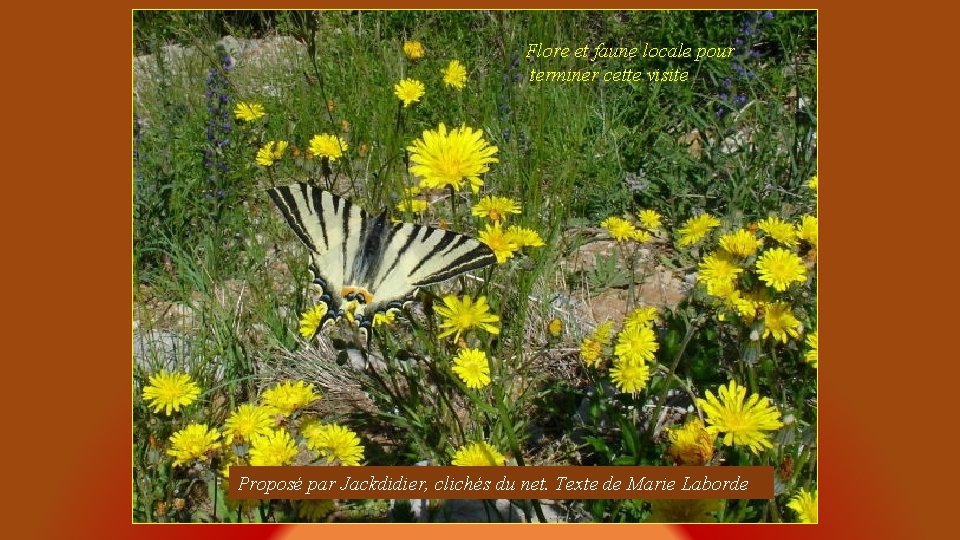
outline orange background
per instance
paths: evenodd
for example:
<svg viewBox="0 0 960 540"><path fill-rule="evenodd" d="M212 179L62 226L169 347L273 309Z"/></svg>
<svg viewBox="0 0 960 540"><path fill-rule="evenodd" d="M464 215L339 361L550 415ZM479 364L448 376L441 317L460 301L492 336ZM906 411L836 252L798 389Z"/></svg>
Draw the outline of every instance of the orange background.
<svg viewBox="0 0 960 540"><path fill-rule="evenodd" d="M556 540L602 534L640 534L650 538L805 538L826 533L847 533L856 538L935 538L954 496L939 497L933 492L952 464L953 407L946 404L956 377L936 365L938 359L957 354L935 340L954 333L952 242L939 242L930 232L956 232L953 185L957 175L936 170L936 158L953 153L954 136L914 122L931 119L951 129L956 89L944 78L953 65L951 16L911 5L897 9L839 7L821 2L740 2L735 8L820 7L820 220L825 231L820 247L821 352L825 362L820 377L820 526L745 525L699 526L605 525L320 525L331 536L415 534L419 538L515 534ZM3 444L6 524L10 537L63 538L115 536L153 538L296 538L321 533L313 526L131 525L130 405L131 319L131 37L131 7L161 7L159 2L125 3L110 7L39 5L5 8L4 158L4 259L7 316L4 391L8 421ZM552 2L550 6L611 7L677 7L674 3L606 2ZM205 2L205 8L242 6L236 2ZM719 7L723 4L686 2L683 7ZM469 7L506 6L502 2L473 2Z"/></svg>

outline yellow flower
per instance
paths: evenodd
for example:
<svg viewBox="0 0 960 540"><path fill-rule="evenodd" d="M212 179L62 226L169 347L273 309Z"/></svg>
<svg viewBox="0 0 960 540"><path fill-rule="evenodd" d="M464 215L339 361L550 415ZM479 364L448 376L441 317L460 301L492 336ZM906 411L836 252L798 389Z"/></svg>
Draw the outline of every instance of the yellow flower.
<svg viewBox="0 0 960 540"><path fill-rule="evenodd" d="M766 251L759 257L756 263L756 267L759 279L776 290L783 291L793 282L804 282L806 278L806 269L801 258L787 249L775 248Z"/></svg>
<svg viewBox="0 0 960 540"><path fill-rule="evenodd" d="M258 103L244 102L239 102L233 111L236 118L248 122L256 120L266 115L263 105Z"/></svg>
<svg viewBox="0 0 960 540"><path fill-rule="evenodd" d="M299 329L299 333L303 338L308 340L312 339L319 329L322 321L328 310L327 304L321 302L303 314L300 320Z"/></svg>
<svg viewBox="0 0 960 540"><path fill-rule="evenodd" d="M182 373L170 373L162 369L160 372L150 377L150 384L143 389L143 398L151 403L154 413L159 413L162 408L167 416L179 410L181 407L189 405L195 401L200 392L199 386L191 379L190 375Z"/></svg>
<svg viewBox="0 0 960 540"><path fill-rule="evenodd" d="M269 166L273 165L275 161L281 159L288 145L288 141L269 141L262 146L257 152L255 160L258 165L265 166Z"/></svg>
<svg viewBox="0 0 960 540"><path fill-rule="evenodd" d="M348 466L355 466L360 465L364 458L364 448L355 432L345 427L335 424L325 424L313 423L304 428L303 433L307 441L307 447L315 451L329 463L337 462L341 465Z"/></svg>
<svg viewBox="0 0 960 540"><path fill-rule="evenodd" d="M716 439L716 434L707 431L702 421L698 418L693 418L682 426L669 429L667 437L670 441L669 454L678 464L701 466L710 461L714 452L714 443Z"/></svg>
<svg viewBox="0 0 960 540"><path fill-rule="evenodd" d="M261 399L263 405L267 407L271 414L287 416L296 410L306 406L320 398L320 394L315 393L313 384L307 384L302 381L284 381L263 392Z"/></svg>
<svg viewBox="0 0 960 540"><path fill-rule="evenodd" d="M819 192L818 191L818 175L817 177L816 175L811 177L808 181L807 186L815 193Z"/></svg>
<svg viewBox="0 0 960 540"><path fill-rule="evenodd" d="M688 219L678 231L680 237L678 241L679 246L693 245L701 241L711 229L720 225L720 220L708 214L703 214Z"/></svg>
<svg viewBox="0 0 960 540"><path fill-rule="evenodd" d="M297 453L297 446L285 428L279 428L262 431L251 436L250 459L250 466L280 466L290 464L293 460Z"/></svg>
<svg viewBox="0 0 960 540"><path fill-rule="evenodd" d="M327 100L326 105L327 110L332 113L335 109L336 108L336 104L335 100L331 98Z"/></svg>
<svg viewBox="0 0 960 540"><path fill-rule="evenodd" d="M327 157L331 163L340 158L348 150L349 146L345 140L338 136L327 134L316 134L309 142L308 152L313 155L319 157Z"/></svg>
<svg viewBox="0 0 960 540"><path fill-rule="evenodd" d="M708 514L723 510L723 501L718 499L656 499L651 502L651 515L646 519L646 523L715 523L717 518Z"/></svg>
<svg viewBox="0 0 960 540"><path fill-rule="evenodd" d="M601 222L601 226L607 229L610 235L619 242L635 239L637 231L634 225L629 221L620 217L612 216Z"/></svg>
<svg viewBox="0 0 960 540"><path fill-rule="evenodd" d="M764 338L772 335L774 339L785 343L789 340L788 335L795 338L799 337L799 333L802 326L800 322L793 315L791 306L783 301L766 305L764 312L764 330L762 336Z"/></svg>
<svg viewBox="0 0 960 540"><path fill-rule="evenodd" d="M646 386L650 374L648 365L640 359L634 356L629 357L621 356L614 360L613 365L610 370L611 380L621 393L634 393L643 390Z"/></svg>
<svg viewBox="0 0 960 540"><path fill-rule="evenodd" d="M436 131L424 131L422 138L414 141L407 149L410 153L410 160L412 164L409 169L411 173L421 178L420 182L422 187L441 189L447 185L458 191L467 181L475 194L483 184L480 175L489 171L489 163L497 163L498 159L492 156L498 152L497 147L489 145L482 137L482 131L473 129L464 125L448 131L442 122Z"/></svg>
<svg viewBox="0 0 960 540"><path fill-rule="evenodd" d="M423 57L425 53L425 49L420 41L413 40L411 41L405 41L403 45L403 51L407 58L411 60L417 60Z"/></svg>
<svg viewBox="0 0 960 540"><path fill-rule="evenodd" d="M489 363L486 354L483 350L470 348L460 350L454 360L452 369L466 385L469 388L479 389L488 385L491 381Z"/></svg>
<svg viewBox="0 0 960 540"><path fill-rule="evenodd" d="M346 133L350 132L350 124L348 120L342 118L341 123L341 132Z"/></svg>
<svg viewBox="0 0 960 540"><path fill-rule="evenodd" d="M721 236L719 240L720 247L732 255L743 258L749 257L756 253L760 243L754 234L748 230L741 229L735 232Z"/></svg>
<svg viewBox="0 0 960 540"><path fill-rule="evenodd" d="M639 243L645 243L649 241L653 237L648 231L640 229L636 229L633 234L633 240Z"/></svg>
<svg viewBox="0 0 960 540"><path fill-rule="evenodd" d="M225 421L224 430L226 437L226 443L230 444L236 439L249 441L252 436L257 433L263 433L273 428L275 422L270 409L254 404L242 404Z"/></svg>
<svg viewBox="0 0 960 540"><path fill-rule="evenodd" d="M406 199L408 200L403 200L397 205L397 209L402 212L418 213L423 212L427 209L429 205L427 201L422 199Z"/></svg>
<svg viewBox="0 0 960 540"><path fill-rule="evenodd" d="M600 358L602 351L602 344L598 341L592 338L585 338L582 343L580 349L581 357L585 365L596 368L600 366Z"/></svg>
<svg viewBox="0 0 960 540"><path fill-rule="evenodd" d="M799 239L804 240L816 248L818 243L818 218L810 215L805 215L801 217L801 222L796 227L796 235Z"/></svg>
<svg viewBox="0 0 960 540"><path fill-rule="evenodd" d="M772 238L781 244L790 247L797 245L796 231L795 227L776 216L772 216L764 220L758 222L759 229L765 232Z"/></svg>
<svg viewBox="0 0 960 540"><path fill-rule="evenodd" d="M592 337L601 344L606 345L610 344L614 323L611 321L606 321L598 325Z"/></svg>
<svg viewBox="0 0 960 540"><path fill-rule="evenodd" d="M517 245L519 249L526 247L541 247L545 245L543 240L537 232L531 229L524 228L516 225L510 225L505 233L509 243L511 241Z"/></svg>
<svg viewBox="0 0 960 540"><path fill-rule="evenodd" d="M394 92L398 99L402 101L405 108L418 101L425 93L425 86L421 81L413 79L403 79L394 86Z"/></svg>
<svg viewBox="0 0 960 540"><path fill-rule="evenodd" d="M195 459L204 459L207 453L218 449L220 445L217 441L221 435L215 428L210 428L205 424L198 424L194 423L175 433L170 437L171 447L166 453L175 458L174 465L177 466L185 464Z"/></svg>
<svg viewBox="0 0 960 540"><path fill-rule="evenodd" d="M809 492L805 489L801 488L797 494L787 503L787 506L797 512L800 523L818 523L818 490L815 489Z"/></svg>
<svg viewBox="0 0 960 540"><path fill-rule="evenodd" d="M654 331L649 325L634 325L629 328L624 328L619 335L615 347L614 351L618 358L622 360L635 360L640 363L654 360L654 354L659 348Z"/></svg>
<svg viewBox="0 0 960 540"><path fill-rule="evenodd" d="M731 261L728 256L712 254L705 257L699 266L698 281L702 281L706 286L707 293L714 296L723 297L731 293L734 288L734 282L737 277L737 275L744 271Z"/></svg>
<svg viewBox="0 0 960 540"><path fill-rule="evenodd" d="M516 243L514 239L503 231L499 223L487 223L483 231L478 234L478 240L488 246L496 256L498 264L504 263L516 253L521 247Z"/></svg>
<svg viewBox="0 0 960 540"><path fill-rule="evenodd" d="M499 334L500 331L496 324L500 319L498 315L489 313L489 307L485 296L480 296L474 304L470 296L465 296L460 299L453 295L448 295L443 298L444 306L438 306L435 311L445 319L438 325L443 331L439 334L441 338L454 334L454 342L459 341L461 333L475 327L493 334Z"/></svg>
<svg viewBox="0 0 960 540"><path fill-rule="evenodd" d="M465 446L461 446L456 452L451 463L456 466L499 466L504 465L506 458L493 446L485 442L477 442Z"/></svg>
<svg viewBox="0 0 960 540"><path fill-rule="evenodd" d="M467 76L465 67L458 60L454 59L449 62L448 66L444 69L442 71L444 83L448 86L461 90L465 87Z"/></svg>
<svg viewBox="0 0 960 540"><path fill-rule="evenodd" d="M639 212L638 217L641 225L648 230L656 230L661 228L662 224L662 216L654 210L647 209Z"/></svg>
<svg viewBox="0 0 960 540"><path fill-rule="evenodd" d="M807 335L806 342L810 349L805 354L805 360L809 363L816 369L818 368L818 331L815 331Z"/></svg>
<svg viewBox="0 0 960 540"><path fill-rule="evenodd" d="M657 311L655 307L646 307L642 308L636 308L628 315L624 322L624 329L631 329L639 327L648 326L657 320Z"/></svg>
<svg viewBox="0 0 960 540"><path fill-rule="evenodd" d="M756 393L752 394L745 404L746 388L738 385L736 381L731 380L728 386L719 388L719 400L710 390L706 390L706 399L697 399L697 403L706 415L708 424L707 431L711 433L725 433L722 441L724 445L747 445L754 454L758 453L764 448L771 448L772 444L769 440L769 435L765 432L777 430L783 425L780 419L780 413L770 401Z"/></svg>
<svg viewBox="0 0 960 540"><path fill-rule="evenodd" d="M486 217L495 222L501 222L509 213L518 214L521 212L521 207L516 201L508 197L490 196L485 196L479 200L477 204L472 207L472 215L479 217Z"/></svg>
<svg viewBox="0 0 960 540"><path fill-rule="evenodd" d="M305 499L296 501L297 507L297 515L301 518L309 522L317 522L325 517L335 510L335 505L333 500L329 499Z"/></svg>
<svg viewBox="0 0 960 540"><path fill-rule="evenodd" d="M558 319L552 319L548 324L547 328L550 335L554 337L558 337L562 334L564 326L562 320Z"/></svg>

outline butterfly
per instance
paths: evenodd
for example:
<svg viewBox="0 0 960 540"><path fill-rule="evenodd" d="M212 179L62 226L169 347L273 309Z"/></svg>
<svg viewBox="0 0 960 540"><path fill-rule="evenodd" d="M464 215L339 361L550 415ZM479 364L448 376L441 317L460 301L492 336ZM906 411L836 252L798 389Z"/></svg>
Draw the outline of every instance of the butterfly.
<svg viewBox="0 0 960 540"><path fill-rule="evenodd" d="M320 299L327 307L317 330L346 315L365 331L373 326L374 315L398 310L412 300L418 288L445 281L468 271L496 263L496 257L488 246L467 235L420 224L406 223L391 223L385 211L372 218L361 208L344 198L303 183L273 188L267 191L295 235L309 249L311 281L323 290Z"/></svg>

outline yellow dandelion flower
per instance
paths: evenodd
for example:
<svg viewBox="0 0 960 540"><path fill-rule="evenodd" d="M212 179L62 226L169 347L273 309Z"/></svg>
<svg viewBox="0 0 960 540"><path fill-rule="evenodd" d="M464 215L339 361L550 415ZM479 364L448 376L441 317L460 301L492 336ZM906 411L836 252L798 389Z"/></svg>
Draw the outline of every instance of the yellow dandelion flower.
<svg viewBox="0 0 960 540"><path fill-rule="evenodd" d="M304 428L303 433L306 439L308 448L315 451L329 463L338 463L344 466L355 466L360 465L364 458L364 449L359 438L356 433L348 428L335 424L325 424L313 423Z"/></svg>
<svg viewBox="0 0 960 540"><path fill-rule="evenodd" d="M462 90L465 86L467 75L465 66L461 64L458 60L455 59L450 61L447 67L442 70L443 80L446 86L452 87L458 90Z"/></svg>
<svg viewBox="0 0 960 540"><path fill-rule="evenodd" d="M494 222L501 222L506 216L506 214L518 214L522 211L518 202L508 197L490 196L484 196L472 208L472 216L485 217Z"/></svg>
<svg viewBox="0 0 960 540"><path fill-rule="evenodd" d="M701 466L711 461L714 451L714 443L716 439L716 434L707 431L702 421L698 418L694 418L685 423L682 427L675 427L668 430L668 438L670 442L668 452L677 464Z"/></svg>
<svg viewBox="0 0 960 540"><path fill-rule="evenodd" d="M297 446L287 430L282 428L268 430L255 434L251 437L250 456L250 466L279 466L291 464L297 453Z"/></svg>
<svg viewBox="0 0 960 540"><path fill-rule="evenodd" d="M787 505L798 514L798 519L800 523L818 523L818 490L808 491L802 487L797 494L791 498Z"/></svg>
<svg viewBox="0 0 960 540"><path fill-rule="evenodd" d="M470 348L460 350L454 360L452 369L465 384L469 388L479 389L488 385L491 381L489 363L486 354L483 350Z"/></svg>
<svg viewBox="0 0 960 540"><path fill-rule="evenodd" d="M271 414L287 416L296 410L306 406L320 398L319 394L314 391L313 383L308 384L302 381L284 381L263 392L261 399L263 405L267 407Z"/></svg>
<svg viewBox="0 0 960 540"><path fill-rule="evenodd" d="M509 241L515 243L521 249L525 247L543 247L545 244L539 233L531 229L525 228L515 225L510 225L505 233Z"/></svg>
<svg viewBox="0 0 960 540"><path fill-rule="evenodd" d="M397 209L402 212L419 213L424 212L429 207L429 203L425 200L421 199L406 199L408 200L403 200L397 205Z"/></svg>
<svg viewBox="0 0 960 540"><path fill-rule="evenodd" d="M308 150L311 155L318 157L326 157L331 163L340 158L348 150L349 146L347 142L339 136L327 134L316 134L309 142Z"/></svg>
<svg viewBox="0 0 960 540"><path fill-rule="evenodd" d="M500 330L496 324L500 320L499 316L489 312L489 306L485 296L478 297L475 304L470 296L465 296L461 299L453 295L448 295L443 298L443 306L437 306L435 310L444 320L438 325L443 331L439 334L440 338L454 334L454 342L459 341L461 333L473 328L478 328L493 334L499 334Z"/></svg>
<svg viewBox="0 0 960 540"><path fill-rule="evenodd" d="M420 41L414 40L409 41L405 41L403 45L403 51L407 58L411 60L418 60L424 56L425 52L425 48Z"/></svg>
<svg viewBox="0 0 960 540"><path fill-rule="evenodd" d="M656 499L651 502L651 515L646 519L646 523L717 523L717 518L709 513L722 511L724 505L722 500L716 499Z"/></svg>
<svg viewBox="0 0 960 540"><path fill-rule="evenodd" d="M722 253L715 253L705 257L699 266L698 275L698 281L703 282L706 286L707 293L714 296L724 297L731 293L735 288L733 285L738 275L743 272L743 269L737 266L729 257Z"/></svg>
<svg viewBox="0 0 960 540"><path fill-rule="evenodd" d="M599 325L598 325L593 335L593 339L603 345L609 345L611 341L614 324L612 321L605 321Z"/></svg>
<svg viewBox="0 0 960 540"><path fill-rule="evenodd" d="M585 338L581 344L580 350L581 358L586 366L596 368L600 366L602 350L603 345L598 341L592 338Z"/></svg>
<svg viewBox="0 0 960 540"><path fill-rule="evenodd" d="M171 447L166 453L175 458L174 466L183 465L195 459L205 459L208 453L220 448L218 440L221 435L215 428L211 428L204 424L193 423L176 432L170 437Z"/></svg>
<svg viewBox="0 0 960 540"><path fill-rule="evenodd" d="M807 335L806 342L810 349L805 354L805 360L809 363L816 369L818 368L818 331L814 331Z"/></svg>
<svg viewBox="0 0 960 540"><path fill-rule="evenodd" d="M488 246L496 256L498 264L504 263L518 251L520 247L513 238L506 233L501 227L499 223L487 223L483 231L478 234L478 240Z"/></svg>
<svg viewBox="0 0 960 540"><path fill-rule="evenodd" d="M648 325L635 325L628 328L624 328L619 335L614 350L615 355L622 360L636 360L638 363L643 362L653 361L655 354L659 347L654 330Z"/></svg>
<svg viewBox="0 0 960 540"><path fill-rule="evenodd" d="M394 87L394 92L398 99L402 101L405 108L420 100L425 93L425 86L421 81L413 79L401 79Z"/></svg>
<svg viewBox="0 0 960 540"><path fill-rule="evenodd" d="M632 329L638 327L648 326L657 320L658 317L656 307L642 307L640 308L635 308L627 317L624 322L624 329Z"/></svg>
<svg viewBox="0 0 960 540"><path fill-rule="evenodd" d="M451 463L456 466L501 466L506 462L506 458L493 446L485 442L477 442L460 447L456 452Z"/></svg>
<svg viewBox="0 0 960 540"><path fill-rule="evenodd" d="M789 250L781 248L776 248L765 251L756 261L756 267L759 279L778 291L784 291L794 282L802 283L807 279L806 268L801 258Z"/></svg>
<svg viewBox="0 0 960 540"><path fill-rule="evenodd" d="M818 243L818 220L817 216L805 215L801 217L801 222L796 227L796 237L807 242L816 248Z"/></svg>
<svg viewBox="0 0 960 540"><path fill-rule="evenodd" d="M448 132L446 127L442 122L436 131L424 131L422 138L414 141L407 149L410 153L410 160L412 164L409 169L411 173L421 178L420 183L422 187L441 189L447 186L459 191L465 182L469 183L475 194L483 184L480 175L489 171L489 163L497 163L498 159L494 155L499 150L483 139L482 132L463 125Z"/></svg>
<svg viewBox="0 0 960 540"><path fill-rule="evenodd" d="M601 226L607 229L611 237L620 242L635 239L637 230L631 222L621 217L615 216L611 216L601 222Z"/></svg>
<svg viewBox="0 0 960 540"><path fill-rule="evenodd" d="M350 131L351 126L348 120L342 118L341 123L341 132L346 133Z"/></svg>
<svg viewBox="0 0 960 540"><path fill-rule="evenodd" d="M150 377L150 384L143 389L143 396L146 401L150 402L154 413L159 413L162 409L166 415L179 411L180 407L188 406L196 400L200 393L200 388L187 373L170 373L165 370L161 371Z"/></svg>
<svg viewBox="0 0 960 540"><path fill-rule="evenodd" d="M266 115L263 105L251 102L239 102L234 109L235 118L248 122L256 120Z"/></svg>
<svg viewBox="0 0 960 540"><path fill-rule="evenodd" d="M649 230L657 230L661 228L662 224L662 216L654 210L646 209L638 212L638 216L641 226Z"/></svg>
<svg viewBox="0 0 960 540"><path fill-rule="evenodd" d="M741 229L733 233L722 235L719 239L719 243L722 249L728 253L737 257L744 258L754 255L761 244L752 231Z"/></svg>
<svg viewBox="0 0 960 540"><path fill-rule="evenodd" d="M651 233L645 230L641 229L636 229L633 234L632 239L637 242L642 244L650 241L652 237Z"/></svg>
<svg viewBox="0 0 960 540"><path fill-rule="evenodd" d="M764 338L772 335L774 339L786 343L790 337L798 338L802 325L794 316L790 304L783 302L777 302L765 306L763 318L764 320L764 328L762 336Z"/></svg>
<svg viewBox="0 0 960 540"><path fill-rule="evenodd" d="M330 499L306 499L296 501L297 507L297 515L301 518L309 522L318 522L333 512L336 508L334 501Z"/></svg>
<svg viewBox="0 0 960 540"><path fill-rule="evenodd" d="M327 100L326 105L327 111L333 113L336 107L336 103L335 100L331 98Z"/></svg>
<svg viewBox="0 0 960 540"><path fill-rule="evenodd" d="M818 191L818 176L815 175L810 178L807 183L808 187L815 193L819 192Z"/></svg>
<svg viewBox="0 0 960 540"><path fill-rule="evenodd" d="M683 246L693 245L699 242L714 228L720 225L720 220L708 214L701 214L701 215L689 218L678 231L679 236L678 245Z"/></svg>
<svg viewBox="0 0 960 540"><path fill-rule="evenodd" d="M731 380L728 386L719 387L719 399L710 390L706 390L706 399L697 399L697 403L706 415L708 432L725 434L722 440L724 445L747 445L754 454L758 453L764 448L773 447L766 432L778 430L783 425L780 419L780 413L770 401L756 393L752 394L745 404L746 388Z"/></svg>
<svg viewBox="0 0 960 540"><path fill-rule="evenodd" d="M777 216L772 216L757 223L758 228L766 233L770 237L785 246L792 247L797 245L797 238L794 226L781 219Z"/></svg>
<svg viewBox="0 0 960 540"><path fill-rule="evenodd" d="M650 375L649 366L639 358L621 356L614 360L613 365L610 370L610 374L611 380L621 393L635 393L645 389Z"/></svg>
<svg viewBox="0 0 960 540"><path fill-rule="evenodd" d="M266 407L254 404L242 404L226 419L224 427L225 439L227 444L232 443L235 439L249 441L254 434L263 433L273 428L275 421L270 409Z"/></svg>
<svg viewBox="0 0 960 540"><path fill-rule="evenodd" d="M267 167L272 166L275 162L283 157L285 151L288 146L288 142L282 140L280 141L269 141L262 146L257 152L255 162L259 165Z"/></svg>
<svg viewBox="0 0 960 540"><path fill-rule="evenodd" d="M563 321L559 319L553 319L547 324L547 329L549 334L554 337L558 337L562 334L564 326Z"/></svg>
<svg viewBox="0 0 960 540"><path fill-rule="evenodd" d="M320 303L304 313L300 320L299 327L299 333L303 338L308 340L312 339L319 329L324 317L328 310L326 303Z"/></svg>

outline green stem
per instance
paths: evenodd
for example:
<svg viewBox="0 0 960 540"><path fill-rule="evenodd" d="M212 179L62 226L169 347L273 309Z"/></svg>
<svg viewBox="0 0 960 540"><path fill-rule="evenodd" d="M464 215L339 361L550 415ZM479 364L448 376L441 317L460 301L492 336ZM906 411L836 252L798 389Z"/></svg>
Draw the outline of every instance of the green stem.
<svg viewBox="0 0 960 540"><path fill-rule="evenodd" d="M685 350L696 331L700 326L695 320L687 326L686 333L678 349L666 378L667 381L673 377ZM657 420L660 416L660 413L665 401L666 395L671 388L671 384L665 384L660 393L656 408L651 418L650 425L648 428L648 433L651 439L657 424Z"/></svg>
<svg viewBox="0 0 960 540"><path fill-rule="evenodd" d="M494 390L497 407L505 425L508 439L512 452L517 462L518 466L524 466L523 456L514 430L510 415L506 407L506 401L501 384L495 384ZM545 523L546 519L544 515L538 499L531 500L539 522ZM527 517L529 522L529 514Z"/></svg>

